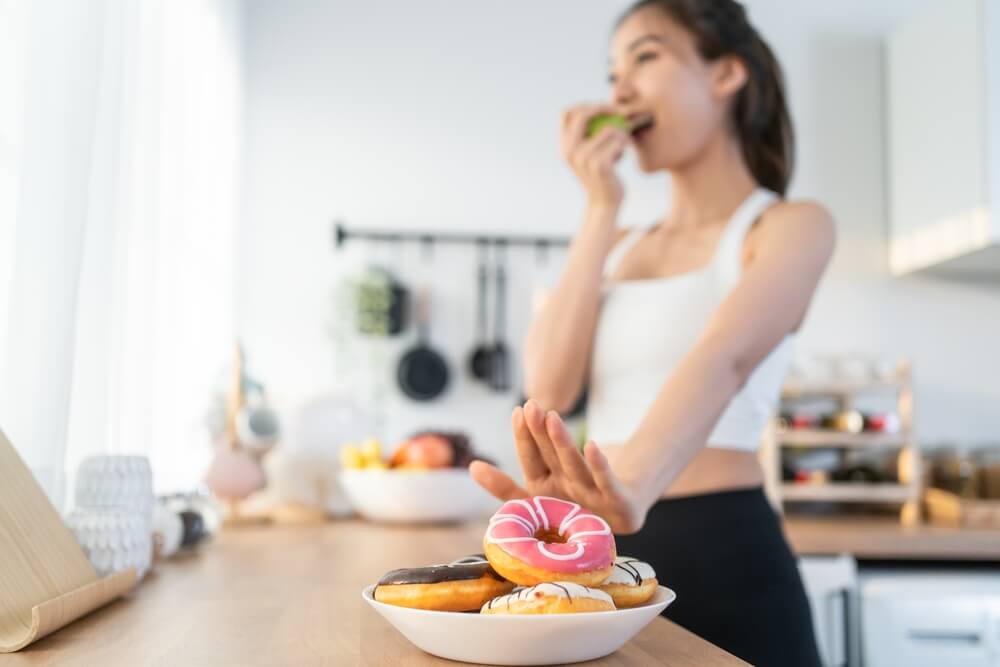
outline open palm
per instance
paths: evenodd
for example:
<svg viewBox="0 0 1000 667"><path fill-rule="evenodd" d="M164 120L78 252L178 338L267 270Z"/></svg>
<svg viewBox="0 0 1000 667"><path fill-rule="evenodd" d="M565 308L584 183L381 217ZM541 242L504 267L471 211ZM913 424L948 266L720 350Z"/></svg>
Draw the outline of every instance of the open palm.
<svg viewBox="0 0 1000 667"><path fill-rule="evenodd" d="M523 487L497 468L482 461L473 462L469 468L473 478L490 493L503 501L530 496L544 495L573 501L602 516L616 533L636 532L643 524L645 512L636 498L636 494L613 473L607 460L593 441L588 441L581 456L560 416L552 410L545 414L535 401L529 400L524 406L515 409L512 416L512 428L518 456L525 480Z"/></svg>

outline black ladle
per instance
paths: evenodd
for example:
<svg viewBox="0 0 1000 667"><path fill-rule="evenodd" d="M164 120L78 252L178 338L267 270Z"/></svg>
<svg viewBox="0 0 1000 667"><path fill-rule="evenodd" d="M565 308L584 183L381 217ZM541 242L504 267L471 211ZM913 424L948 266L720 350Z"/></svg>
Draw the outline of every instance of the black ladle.
<svg viewBox="0 0 1000 667"><path fill-rule="evenodd" d="M490 363L490 387L497 392L510 390L510 381L509 354L504 341L505 322L506 312L505 256L506 244L501 241L496 246L496 261L495 276L496 284L495 305L496 309L494 318L495 338Z"/></svg>
<svg viewBox="0 0 1000 667"><path fill-rule="evenodd" d="M479 380L489 382L491 378L491 360L493 349L487 340L487 262L485 241L479 241L479 263L477 271L478 296L477 309L477 343L469 357L469 369L473 377Z"/></svg>

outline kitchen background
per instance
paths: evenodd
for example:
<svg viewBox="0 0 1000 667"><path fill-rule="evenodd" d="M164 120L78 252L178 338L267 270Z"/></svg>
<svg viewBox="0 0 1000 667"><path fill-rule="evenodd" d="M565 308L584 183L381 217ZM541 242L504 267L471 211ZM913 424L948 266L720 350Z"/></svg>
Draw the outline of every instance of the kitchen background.
<svg viewBox="0 0 1000 667"><path fill-rule="evenodd" d="M606 99L606 49L613 21L627 0L519 2L252 0L143 1L0 0L0 425L59 510L68 511L95 490L73 479L102 480L109 471L80 464L91 455L141 454L128 472L162 493L204 491L205 473L216 496L240 498L265 484L256 462L268 468L267 492L339 515L351 509L337 487L341 443L372 464L371 435L381 440L386 457L410 433L427 428L466 434L477 452L516 472L508 415L520 396L519 350L536 301L558 277L565 249L508 248L505 341L512 356L510 390L497 391L469 376L465 361L477 342L477 251L474 245L333 242L335 221L358 233L373 230L570 237L581 220L583 193L558 155L558 114L570 104ZM906 400L878 406L902 418L901 433L883 425L860 432L857 413L837 415L829 428L791 423L769 443L825 460L789 472L769 458L786 500L819 499L818 514L831 513L831 494L896 506L889 516L787 516L786 527L806 577L826 664L859 664L859 596L865 599L868 664L914 664L933 645L938 664L998 665L997 530L967 525L977 507L996 526L1000 438L1000 223L988 206L1000 199L1000 11L992 0L841 0L746 0L749 14L783 63L797 138L797 163L789 197L819 200L832 212L839 231L838 248L798 339L801 369L824 359L912 364L912 433ZM412 320L397 337L360 336L354 321L353 288L372 266L386 267L411 293L430 292L430 343L445 356L452 377L443 396L425 403L409 400L395 384L396 360L418 340ZM850 449L894 455L912 442L943 474L945 526L907 522L895 509L921 494L920 479L894 470L854 487L831 480L829 460ZM894 245L925 259L969 238L963 215L992 230L966 265L979 263L978 275L959 275L939 264L903 273L889 261ZM666 180L642 175L627 154L620 169L628 192L620 224L643 224L666 210ZM961 454L985 448L981 489ZM449 496L435 488L404 509ZM179 511L193 500L175 497L157 505ZM219 443L237 442L252 451L235 456ZM912 235L914 223L949 222ZM232 403L246 389L251 408ZM929 117L941 131L919 133ZM993 484L993 499L973 498ZM246 358L233 359L237 339ZM942 444L954 451L933 459Z"/></svg>
<svg viewBox="0 0 1000 667"><path fill-rule="evenodd" d="M464 359L476 341L476 252L471 247L398 247L354 241L335 251L331 225L340 219L351 228L571 235L580 218L584 197L558 155L558 113L572 103L606 98L605 61L611 22L627 2L453 3L224 1L131 5L4 1L4 76L13 92L0 120L0 206L0 313L10 326L0 327L0 405L8 404L6 430L15 442L34 442L29 454L57 494L86 452L143 449L153 457L163 491L196 484L211 455L204 426L214 390L224 387L231 340L240 337L251 369L286 422L318 398L354 397L376 413L378 435L390 442L423 427L459 429L504 466L514 466L507 419L519 386L516 362L511 393L497 393L464 374ZM814 198L829 207L839 227L839 245L799 338L800 353L913 361L914 433L920 446L950 443L964 450L995 441L1000 433L1000 292L990 280L955 279L924 271L894 277L888 267L890 232L886 39L930 4L900 0L842 2L754 0L747 7L783 62L799 146L791 197ZM389 267L407 286L431 288L431 339L452 365L452 382L443 398L424 404L406 400L393 385L394 360L416 339L414 328L380 343L352 336L336 295L371 262ZM506 340L516 360L537 290L554 283L563 254L510 249ZM665 210L664 180L641 175L627 154L622 169L628 192L620 224L648 221ZM72 407L65 421L49 417L53 398ZM40 302L65 305L38 312Z"/></svg>
<svg viewBox="0 0 1000 667"><path fill-rule="evenodd" d="M365 248L352 246L337 256L329 242L331 221L337 217L356 227L572 235L584 205L580 189L558 157L558 113L574 101L605 99L604 71L610 22L628 2L453 3L441 2L252 2L245 5L245 182L240 236L237 323L256 371L267 379L281 405L291 407L338 381L337 347L330 342L331 300L338 279L364 261ZM914 428L920 443L952 442L964 447L1000 439L1000 292L995 283L951 280L925 275L891 276L888 269L887 136L883 47L887 33L919 7L911 0L824 2L749 1L749 12L784 64L798 139L797 165L789 196L816 199L829 207L839 227L838 249L801 333L799 351L818 354L863 354L892 360L906 356L914 363ZM372 251L411 285L426 280L434 289L432 338L458 366L475 343L475 252L470 248L435 248L432 262L422 262L419 246L395 253L384 248ZM515 464L507 432L512 395L498 395L458 373L446 397L430 405L413 404L389 386L387 434L390 440L423 426L460 428L505 465ZM532 286L552 284L559 267L559 253L542 266L529 249L512 252L508 340L516 353L530 317ZM664 179L644 177L628 157L623 172L628 194L621 224L644 222L663 213ZM411 342L412 333L389 347L401 351Z"/></svg>

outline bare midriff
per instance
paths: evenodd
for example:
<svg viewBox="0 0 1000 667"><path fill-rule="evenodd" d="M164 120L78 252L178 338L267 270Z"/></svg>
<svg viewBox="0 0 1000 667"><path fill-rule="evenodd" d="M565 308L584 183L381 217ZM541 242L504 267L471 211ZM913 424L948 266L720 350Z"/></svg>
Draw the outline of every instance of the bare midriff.
<svg viewBox="0 0 1000 667"><path fill-rule="evenodd" d="M763 484L763 473L758 460L756 452L710 447L704 447L666 490L661 494L662 498L686 496L759 487ZM601 446L601 451L605 454L614 469L615 458L623 452L622 446Z"/></svg>

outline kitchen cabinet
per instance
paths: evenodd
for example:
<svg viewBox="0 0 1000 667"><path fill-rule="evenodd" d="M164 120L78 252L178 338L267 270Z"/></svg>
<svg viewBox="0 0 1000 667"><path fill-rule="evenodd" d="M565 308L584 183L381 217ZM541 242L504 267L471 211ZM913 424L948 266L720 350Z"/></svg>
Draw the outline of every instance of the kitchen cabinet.
<svg viewBox="0 0 1000 667"><path fill-rule="evenodd" d="M924 523L910 528L887 516L784 516L784 525L790 544L799 558L799 566L810 604L818 645L825 665L880 667L887 665L931 665L1000 667L1000 569L1000 529L983 527L969 528ZM929 561L941 562L932 568Z"/></svg>
<svg viewBox="0 0 1000 667"><path fill-rule="evenodd" d="M864 661L865 667L894 667L901 664L910 667L1000 667L1000 574L993 570L965 572L915 571L877 571L872 573L861 571L860 590Z"/></svg>
<svg viewBox="0 0 1000 667"><path fill-rule="evenodd" d="M847 667L859 664L858 618L857 609L857 567L855 559L842 553L836 556L807 556L799 559L799 568L809 602L817 644L824 667Z"/></svg>
<svg viewBox="0 0 1000 667"><path fill-rule="evenodd" d="M915 15L888 35L885 56L888 150L889 267L894 275L922 272L949 277L1000 280L1000 4L992 0L950 0L946 2L921 3Z"/></svg>

